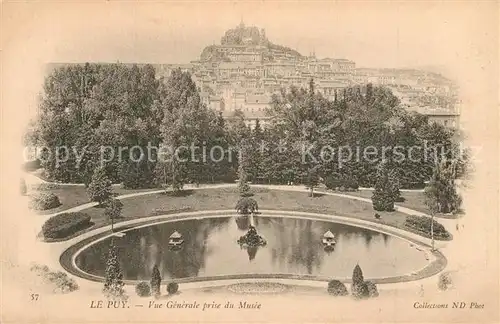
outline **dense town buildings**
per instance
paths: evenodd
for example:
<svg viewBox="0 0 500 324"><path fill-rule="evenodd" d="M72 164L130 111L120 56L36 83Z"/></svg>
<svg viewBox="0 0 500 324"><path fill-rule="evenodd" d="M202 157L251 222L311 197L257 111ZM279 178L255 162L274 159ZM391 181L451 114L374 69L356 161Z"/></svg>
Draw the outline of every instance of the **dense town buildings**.
<svg viewBox="0 0 500 324"><path fill-rule="evenodd" d="M355 62L342 58L317 58L314 52L304 56L293 49L271 43L266 37L265 30L247 26L242 23L235 28L228 30L221 40L221 44L207 46L202 52L199 60L186 64L168 64L157 66L161 76L168 77L172 70L179 68L191 73L201 92L203 101L213 109L222 112L224 116L231 116L235 110L242 110L250 125L258 118L266 120L265 108L269 106L272 94L290 86L307 87L310 79L314 79L317 91L332 100L337 92L345 87L370 83L389 87L400 99L402 104L408 109L428 115L431 120L449 126L458 126L459 111L456 90L451 82L438 74L423 71L407 69L381 69L357 68Z"/></svg>
<svg viewBox="0 0 500 324"><path fill-rule="evenodd" d="M253 124L257 118L264 123L270 118L265 112L270 103L273 94L291 86L308 87L309 80L314 79L316 90L333 101L335 93L349 86L372 84L388 86L399 97L403 106L408 109L428 115L430 120L454 127L459 127L459 101L457 97L457 90L451 81L435 73L411 69L388 69L358 68L353 61L342 58L317 58L314 52L306 56L302 55L297 51L287 47L274 44L267 39L265 30L247 26L242 23L235 28L229 29L221 39L221 45L211 45L204 48L199 59L188 64L154 64L159 77L168 77L173 70L178 69L191 74L199 89L202 100L206 105L228 117L232 116L236 110L242 111L249 124Z"/></svg>

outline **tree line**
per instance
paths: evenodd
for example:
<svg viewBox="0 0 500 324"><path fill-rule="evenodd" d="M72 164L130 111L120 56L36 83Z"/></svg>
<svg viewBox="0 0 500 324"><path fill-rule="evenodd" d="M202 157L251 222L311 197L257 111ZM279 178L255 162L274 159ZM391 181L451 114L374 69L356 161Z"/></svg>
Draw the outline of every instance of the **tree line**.
<svg viewBox="0 0 500 324"><path fill-rule="evenodd" d="M444 159L457 159L457 177L464 173L467 165L459 146L461 137L458 131L429 121L426 116L405 110L389 89L371 85L351 87L336 92L332 101L317 93L313 79L307 89L292 87L273 95L272 102L267 112L272 118L264 128L259 121L251 130L245 123L243 113L236 111L232 118L224 119L221 113L213 111L202 102L199 91L189 73L174 70L168 78L158 78L153 65L98 64L70 65L56 68L46 77L41 97L39 118L26 136L27 144L48 147L65 146L86 151L80 162L74 154L62 162L53 153L41 158L46 178L55 181L89 184L95 171L102 165L100 146L110 146L115 148L137 146L147 151L147 145L191 146L222 147L227 154L222 161L213 161L200 155L207 153L197 150L195 161L187 150L180 153L182 158L162 162L140 157L140 151L124 151L120 160L114 158L103 165L107 177L114 183L122 183L127 188L170 187L179 191L185 183L232 182L237 178L240 164L244 169L249 181L275 184L300 183L312 188L329 178L342 179L367 187L374 187L381 162L385 163L402 188L420 186L431 178L434 164ZM404 148L419 147L424 149L396 153L392 150L369 160L355 156L369 148L380 153L385 148L398 146ZM347 150L329 151L330 158L324 159L325 147L333 148L350 147L353 156L349 159Z"/></svg>

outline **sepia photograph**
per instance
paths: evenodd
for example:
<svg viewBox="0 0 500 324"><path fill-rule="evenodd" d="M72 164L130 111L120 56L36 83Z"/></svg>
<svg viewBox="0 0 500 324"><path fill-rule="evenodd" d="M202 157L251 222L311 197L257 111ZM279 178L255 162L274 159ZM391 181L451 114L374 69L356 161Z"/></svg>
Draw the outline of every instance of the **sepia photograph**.
<svg viewBox="0 0 500 324"><path fill-rule="evenodd" d="M499 57L500 7L498 1L107 1L1 1L1 237L1 323L16 323L495 323L499 323Z"/></svg>

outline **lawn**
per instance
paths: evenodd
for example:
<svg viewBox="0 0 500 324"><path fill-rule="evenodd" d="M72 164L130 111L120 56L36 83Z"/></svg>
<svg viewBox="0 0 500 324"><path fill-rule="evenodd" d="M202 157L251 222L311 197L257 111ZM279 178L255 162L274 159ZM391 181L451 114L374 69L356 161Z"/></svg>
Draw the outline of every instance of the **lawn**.
<svg viewBox="0 0 500 324"><path fill-rule="evenodd" d="M181 196L161 193L123 199L122 220L172 213L182 211L216 210L223 209L233 209L240 196L236 187L229 188L186 190L185 194ZM352 217L374 221L374 211L371 204L340 197L326 195L319 193L317 197L312 198L305 192L273 190L262 188L254 188L254 197L257 201L260 209L312 212ZM400 212L379 212L382 220L376 221L398 227L403 227L406 215ZM83 211L90 215L96 226L101 226L108 223L103 208L93 207Z"/></svg>
<svg viewBox="0 0 500 324"><path fill-rule="evenodd" d="M401 206L425 213L429 213L425 205L423 192L413 191L409 192L401 192L401 196L406 200L395 204ZM347 192L338 192L340 193L344 193L348 195L371 199L373 192L372 190L357 190L359 191Z"/></svg>
<svg viewBox="0 0 500 324"><path fill-rule="evenodd" d="M47 215L66 210L70 208L74 207L90 202L88 196L87 192L85 187L81 185L63 185L51 184L49 185L42 185L42 187L36 187L28 194L34 193L36 189L36 191L45 191L53 193L58 197L61 203L59 207L47 210L39 211L35 212L42 215ZM118 186L113 186L113 191L115 195L119 195L128 194L136 192L151 191L158 190L156 189L136 189L130 190L121 188Z"/></svg>
<svg viewBox="0 0 500 324"><path fill-rule="evenodd" d="M375 212L371 203L359 201L347 198L328 195L317 191L314 198L309 197L307 192L275 190L266 188L252 188L255 194L253 198L257 200L260 209L311 212L344 216L367 220L400 228L422 235L411 229L405 227L406 214L397 211L391 212L378 212L382 218L377 221L374 217ZM239 193L237 187L229 187L225 188L211 188L182 191L180 195L175 196L171 193L154 193L147 195L122 199L123 206L121 218L117 222L144 217L181 212L207 210L234 209L235 205L239 198ZM59 196L63 205L47 212L51 213L84 203L89 201L84 187L75 186L53 189L49 190ZM82 211L91 215L93 226L70 236L76 236L91 229L100 227L109 224L109 220L104 214L104 208L95 206ZM404 192L403 196L407 199L402 205L420 211L425 211L422 201L421 192ZM371 191L359 191L355 192L347 192L346 194L367 198L371 197ZM115 194L121 194L130 193L135 191L115 188Z"/></svg>
<svg viewBox="0 0 500 324"><path fill-rule="evenodd" d="M89 202L88 196L85 187L80 185L63 185L52 184L47 187L39 189L41 191L49 191L58 196L61 203L59 207L53 209L41 211L37 211L37 213L46 215L66 210L73 207ZM405 202L396 204L425 213L428 211L424 203L424 197L422 192L402 192L402 196L406 199ZM124 189L117 185L113 185L113 191L116 196L121 195L139 192L155 191L159 189ZM339 193L371 199L372 194L372 190L361 190L350 192L339 192ZM227 208L233 208L237 200L238 196L234 194L230 206L223 205ZM313 204L309 201L303 202L301 199L300 204L305 204L309 206L317 208L316 203ZM195 208L196 210L205 209L217 209L215 208ZM229 194L235 193L233 189L229 189ZM314 198L321 203L321 197ZM291 206L288 202L280 205ZM144 197L137 198L142 200L149 199ZM176 201L186 202L182 199L177 199ZM199 198L199 194L195 193L195 197ZM188 199L189 204L192 204L192 200ZM319 192L327 190L325 189L319 189ZM261 201L257 200L262 208ZM259 199L264 199L263 197L255 197ZM268 203L268 201L264 200L262 203ZM267 208L270 209L279 209L277 208ZM178 198L187 198L185 197L176 197ZM217 202L218 198L214 197ZM273 203L277 203L275 200ZM161 209L162 207L157 207Z"/></svg>
<svg viewBox="0 0 500 324"><path fill-rule="evenodd" d="M428 214L429 211L425 204L425 198L423 192L415 191L401 191L401 196L406 200L403 202L397 202L396 205L408 208L424 213ZM373 191L371 190L357 190L359 191L347 192L338 192L340 193L365 198L371 199ZM444 214L438 213L434 215L438 218L453 219L463 216L461 214L457 215L451 214Z"/></svg>

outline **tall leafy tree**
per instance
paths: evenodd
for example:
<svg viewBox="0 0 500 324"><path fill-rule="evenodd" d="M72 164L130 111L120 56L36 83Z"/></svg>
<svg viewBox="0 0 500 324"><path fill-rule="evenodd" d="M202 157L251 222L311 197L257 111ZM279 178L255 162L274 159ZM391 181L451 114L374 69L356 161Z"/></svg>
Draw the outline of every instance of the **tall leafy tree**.
<svg viewBox="0 0 500 324"><path fill-rule="evenodd" d="M176 190L182 189L183 184L188 181L199 183L204 176L207 165L208 158L202 147L214 137L211 132L210 126L218 123L216 114L202 104L195 84L188 73L184 73L179 70L174 70L162 90L160 97L160 105L163 110L163 118L161 128L161 145L170 148L173 154L170 159L161 162L159 168L163 184L169 184ZM191 146L198 149L194 151L180 148ZM217 131L220 137L220 127Z"/></svg>
<svg viewBox="0 0 500 324"><path fill-rule="evenodd" d="M112 198L108 200L107 199L105 207L105 211L104 213L106 217L111 220L112 219L114 220L120 218L123 206L123 203L118 199Z"/></svg>
<svg viewBox="0 0 500 324"><path fill-rule="evenodd" d="M440 213L454 213L459 212L462 200L457 191L455 182L456 162L443 160L439 163L436 163L431 180L426 188L424 192L425 198L425 202L428 207L431 214Z"/></svg>
<svg viewBox="0 0 500 324"><path fill-rule="evenodd" d="M247 170L253 182L259 181L263 176L263 152L267 144L265 140L263 130L260 123L259 118L256 121L255 127L252 129L251 134L249 141L249 148L246 152L248 156L247 161L248 166Z"/></svg>

